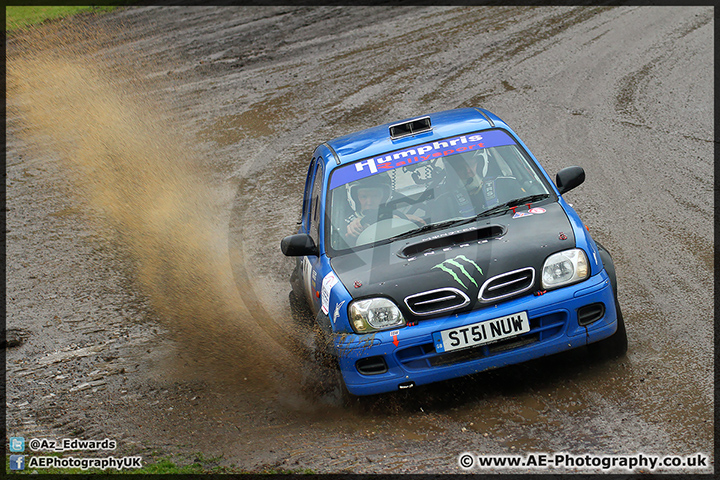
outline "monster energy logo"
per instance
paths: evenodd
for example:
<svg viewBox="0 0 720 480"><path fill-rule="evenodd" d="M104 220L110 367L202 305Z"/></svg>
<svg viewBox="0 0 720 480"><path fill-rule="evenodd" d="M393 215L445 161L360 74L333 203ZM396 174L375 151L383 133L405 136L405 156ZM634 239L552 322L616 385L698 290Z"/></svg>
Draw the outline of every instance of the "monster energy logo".
<svg viewBox="0 0 720 480"><path fill-rule="evenodd" d="M461 272L464 277L468 279L478 288L478 284L468 272L463 264L458 260L461 260L475 267L481 276L483 274L482 269L473 261L463 255L459 255L451 259L447 259L441 263L431 268L433 269L437 268L451 275L454 279L456 281L466 289L468 288L456 272L456 271L448 267L448 265L455 267Z"/></svg>

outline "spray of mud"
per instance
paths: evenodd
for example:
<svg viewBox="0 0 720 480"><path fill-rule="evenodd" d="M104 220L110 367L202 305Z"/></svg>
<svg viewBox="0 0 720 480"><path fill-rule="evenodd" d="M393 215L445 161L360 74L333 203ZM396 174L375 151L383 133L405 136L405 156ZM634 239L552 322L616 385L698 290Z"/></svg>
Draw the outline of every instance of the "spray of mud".
<svg viewBox="0 0 720 480"><path fill-rule="evenodd" d="M167 107L145 95L140 77L130 66L140 59L111 57L107 45L112 43L112 34L82 29L76 25L27 33L8 46L7 67L9 110L22 121L27 145L53 150L67 170L74 190L81 196L85 204L107 222L101 229L121 242L121 253L129 258L137 285L147 298L156 314L175 335L183 349L196 359L204 359L197 368L212 368L215 379L222 370L226 379L266 391L296 374L296 359L282 344L282 339L272 338L248 309L233 276L227 246L227 230L220 207L226 194L213 187L202 172L188 136L169 125Z"/></svg>

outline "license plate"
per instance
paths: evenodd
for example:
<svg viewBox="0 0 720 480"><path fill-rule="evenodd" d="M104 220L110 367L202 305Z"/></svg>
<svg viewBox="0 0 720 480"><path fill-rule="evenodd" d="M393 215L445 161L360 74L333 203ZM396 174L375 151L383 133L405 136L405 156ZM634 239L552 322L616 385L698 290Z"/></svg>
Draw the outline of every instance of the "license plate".
<svg viewBox="0 0 720 480"><path fill-rule="evenodd" d="M491 343L529 332L530 328L527 312L523 311L518 313L456 328L433 333L433 336L436 352L441 353Z"/></svg>

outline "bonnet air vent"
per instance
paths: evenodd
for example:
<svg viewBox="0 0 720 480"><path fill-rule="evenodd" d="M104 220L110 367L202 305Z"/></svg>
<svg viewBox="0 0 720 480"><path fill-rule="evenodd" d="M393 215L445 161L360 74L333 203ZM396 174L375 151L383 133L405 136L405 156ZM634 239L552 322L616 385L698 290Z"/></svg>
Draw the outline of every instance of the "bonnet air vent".
<svg viewBox="0 0 720 480"><path fill-rule="evenodd" d="M432 131L430 116L420 118L392 125L389 128L390 135L393 140L425 132Z"/></svg>
<svg viewBox="0 0 720 480"><path fill-rule="evenodd" d="M481 287L479 297L480 301L485 302L494 301L509 297L523 292L528 290L534 285L535 273L534 268L529 267L498 275L487 280Z"/></svg>
<svg viewBox="0 0 720 480"><path fill-rule="evenodd" d="M408 245L397 254L401 257L408 258L427 251L441 249L446 247L496 238L503 236L506 232L506 227L499 225L489 225L484 227L454 234L443 237Z"/></svg>
<svg viewBox="0 0 720 480"><path fill-rule="evenodd" d="M405 303L413 314L418 315L430 315L463 307L469 304L470 300L468 296L460 290L453 288L444 288L424 292L409 296L405 299Z"/></svg>

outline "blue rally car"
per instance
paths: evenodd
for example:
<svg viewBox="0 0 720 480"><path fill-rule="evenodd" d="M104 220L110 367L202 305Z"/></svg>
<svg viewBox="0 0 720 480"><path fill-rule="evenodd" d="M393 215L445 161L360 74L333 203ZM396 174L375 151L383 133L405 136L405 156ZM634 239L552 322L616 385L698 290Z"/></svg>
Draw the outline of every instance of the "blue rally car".
<svg viewBox="0 0 720 480"><path fill-rule="evenodd" d="M627 348L625 327L617 300L616 280L611 255L593 240L573 208L561 196L584 181L585 172L575 165L558 171L555 184L512 129L494 114L480 108L463 108L379 126L331 140L315 149L306 179L300 231L281 240L282 253L298 258L291 279L294 295L306 300L316 319L316 347L332 357L348 391L354 395L367 395L399 390L521 362L586 345L604 356L623 355Z"/></svg>

